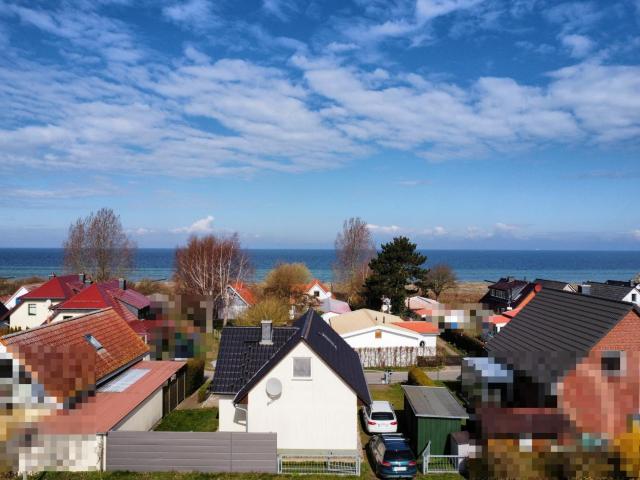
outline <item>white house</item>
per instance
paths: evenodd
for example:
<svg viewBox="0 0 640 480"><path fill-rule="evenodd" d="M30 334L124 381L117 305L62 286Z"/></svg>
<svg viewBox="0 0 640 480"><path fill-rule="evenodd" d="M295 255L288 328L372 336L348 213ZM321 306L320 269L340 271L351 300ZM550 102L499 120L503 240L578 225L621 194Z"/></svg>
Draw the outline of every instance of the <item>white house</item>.
<svg viewBox="0 0 640 480"><path fill-rule="evenodd" d="M16 402L16 398L27 399L14 406L16 420L21 419L30 435L28 443L20 432L3 431L8 422L0 422L0 439L9 435L16 448L17 458L12 459L16 470L29 472L47 469L77 471L103 469L105 434L116 430L145 431L150 429L185 396L185 362L147 361L149 349L121 317L112 308L101 311L35 328L0 338L0 362L4 368L11 367L12 378L0 378L0 384L11 381L12 389L0 389L0 405Z"/></svg>
<svg viewBox="0 0 640 480"><path fill-rule="evenodd" d="M628 302L640 306L640 285L631 286L618 284L611 281L604 283L589 281L579 286L579 292L584 295L589 295L614 300Z"/></svg>
<svg viewBox="0 0 640 480"><path fill-rule="evenodd" d="M313 279L309 284L299 287L303 293L320 301L330 298L332 294L329 287L317 279Z"/></svg>
<svg viewBox="0 0 640 480"><path fill-rule="evenodd" d="M33 290L41 285L41 283L37 283L33 284L29 284L20 286L13 294L8 297L4 303L5 307L9 310L13 309L17 305L19 298Z"/></svg>
<svg viewBox="0 0 640 480"><path fill-rule="evenodd" d="M19 301L12 311L10 311L9 324L13 328L29 329L43 325L53 314L53 307L68 299L85 287L84 279L84 274L79 275L51 276L49 280L38 287L20 296Z"/></svg>
<svg viewBox="0 0 640 480"><path fill-rule="evenodd" d="M278 452L295 451L323 452L327 454L337 450L352 452L356 456L358 448L358 405L369 404L371 400L362 368L357 355L326 323L315 311L310 310L289 327L273 327L270 321L264 321L260 327L227 327L223 330L216 368L211 390L219 396L219 431L276 432ZM238 369L239 361L246 368Z"/></svg>

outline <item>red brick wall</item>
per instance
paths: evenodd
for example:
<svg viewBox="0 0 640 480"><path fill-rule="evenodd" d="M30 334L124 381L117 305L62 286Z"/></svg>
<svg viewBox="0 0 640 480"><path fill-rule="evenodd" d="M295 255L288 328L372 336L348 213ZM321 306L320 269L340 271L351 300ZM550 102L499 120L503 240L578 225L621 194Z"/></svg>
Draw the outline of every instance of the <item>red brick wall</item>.
<svg viewBox="0 0 640 480"><path fill-rule="evenodd" d="M612 438L627 431L628 414L640 413L640 317L633 310L611 330L601 341L596 344L588 356L579 364L575 370L565 377L558 389L558 405L572 419L579 431L590 433L598 437ZM602 351L618 350L625 351L626 364L623 376L602 375L601 358Z"/></svg>

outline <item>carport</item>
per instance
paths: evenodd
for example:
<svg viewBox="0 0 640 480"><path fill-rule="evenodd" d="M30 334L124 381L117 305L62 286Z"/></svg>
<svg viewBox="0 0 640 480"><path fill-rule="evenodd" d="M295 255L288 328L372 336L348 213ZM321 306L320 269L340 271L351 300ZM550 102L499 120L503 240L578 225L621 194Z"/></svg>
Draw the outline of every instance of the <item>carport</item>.
<svg viewBox="0 0 640 480"><path fill-rule="evenodd" d="M404 406L407 434L411 445L417 455L421 454L429 442L431 443L431 455L442 455L446 454L448 438L451 433L461 431L464 424L469 417L466 411L449 391L446 387L428 387L403 385L404 395Z"/></svg>

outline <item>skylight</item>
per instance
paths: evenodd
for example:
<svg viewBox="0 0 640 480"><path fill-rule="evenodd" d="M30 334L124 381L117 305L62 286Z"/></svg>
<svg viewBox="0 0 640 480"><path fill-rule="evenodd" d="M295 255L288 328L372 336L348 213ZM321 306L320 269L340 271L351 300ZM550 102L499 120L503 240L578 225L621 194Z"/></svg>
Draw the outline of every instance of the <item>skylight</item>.
<svg viewBox="0 0 640 480"><path fill-rule="evenodd" d="M149 369L131 369L109 382L97 390L100 392L122 392L133 385L150 371Z"/></svg>
<svg viewBox="0 0 640 480"><path fill-rule="evenodd" d="M86 336L85 334L85 338L90 345L94 347L96 351L100 351L104 348L102 344L92 335L91 334L87 334Z"/></svg>

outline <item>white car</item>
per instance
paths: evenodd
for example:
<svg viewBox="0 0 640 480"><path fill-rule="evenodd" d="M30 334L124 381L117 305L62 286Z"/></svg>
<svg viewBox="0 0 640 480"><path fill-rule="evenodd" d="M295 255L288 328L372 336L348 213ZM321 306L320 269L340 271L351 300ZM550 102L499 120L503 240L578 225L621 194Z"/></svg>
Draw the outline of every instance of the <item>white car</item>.
<svg viewBox="0 0 640 480"><path fill-rule="evenodd" d="M394 411L390 403L386 401L373 401L370 406L365 406L362 410L364 423L368 433L393 433L397 432L397 419Z"/></svg>

